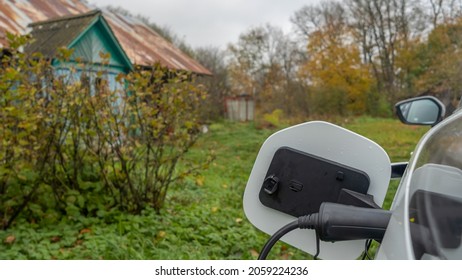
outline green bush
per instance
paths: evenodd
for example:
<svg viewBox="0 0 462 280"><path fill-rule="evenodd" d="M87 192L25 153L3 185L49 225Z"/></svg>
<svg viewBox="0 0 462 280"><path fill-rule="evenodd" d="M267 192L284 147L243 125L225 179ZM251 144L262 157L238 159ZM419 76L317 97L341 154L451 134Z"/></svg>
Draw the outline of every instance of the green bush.
<svg viewBox="0 0 462 280"><path fill-rule="evenodd" d="M272 113L264 114L263 117L263 126L266 127L272 127L274 128L283 126L282 125L282 121L283 111L280 109L275 109Z"/></svg>
<svg viewBox="0 0 462 280"><path fill-rule="evenodd" d="M151 70L137 70L127 75L119 74L115 79L118 86L111 88L108 73L101 71L93 74L98 83L92 86L86 78L88 65L79 63L63 72L57 72L47 59L38 54L28 55L17 51L27 42L26 38L9 35L10 43L9 55L3 55L0 74L0 212L3 228L8 228L20 214L25 214L30 221L49 219L54 220L61 216L76 220L81 216L102 216L116 208L137 214L148 205L158 211L162 207L169 187L186 176L201 170L209 161L201 158L200 163L185 160L184 156L200 135L198 115L200 101L204 98L204 90L194 84L190 74L171 71L155 65ZM70 65L71 50L58 50L57 60L63 65ZM109 61L108 55L100 55L104 61ZM182 169L176 168L181 161Z"/></svg>

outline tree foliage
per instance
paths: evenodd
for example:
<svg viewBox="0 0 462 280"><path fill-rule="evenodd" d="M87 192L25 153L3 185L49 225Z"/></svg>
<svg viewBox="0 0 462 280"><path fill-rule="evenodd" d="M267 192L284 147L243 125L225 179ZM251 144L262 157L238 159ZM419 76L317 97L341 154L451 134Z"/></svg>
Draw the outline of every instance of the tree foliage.
<svg viewBox="0 0 462 280"><path fill-rule="evenodd" d="M415 85L418 92L427 92L439 95L444 92L446 96L440 96L447 104L454 103L457 105L457 100L460 96L462 89L460 82L460 78L462 74L462 19L439 25L430 32L427 42L422 42L415 50L413 59L419 63L415 67Z"/></svg>
<svg viewBox="0 0 462 280"><path fill-rule="evenodd" d="M225 97L230 95L229 74L224 58L226 55L225 51L219 49L214 47L204 47L195 49L195 58L205 67L214 74L210 76L199 77L197 80L204 86L207 93L207 97L204 101L201 110L201 117L205 120L210 121L222 118L224 115L224 107Z"/></svg>
<svg viewBox="0 0 462 280"><path fill-rule="evenodd" d="M247 94L255 97L257 118L281 109L284 116L299 118L314 114L370 114L376 116L389 116L392 111L392 104L404 98L425 93L446 93L444 99L456 98L460 91L457 81L459 55L455 48L442 46L443 35L455 38L454 27L459 24L462 8L457 0L353 0L343 1L331 0L305 6L294 12L291 19L294 29L293 33L285 33L279 27L268 24L252 28L241 33L237 42L229 45L227 54L222 51L218 56L216 50L201 48L193 50L170 30L164 30L165 36L213 70L216 75L205 82L208 86L210 98L204 110L207 120L223 116L223 101L225 96ZM163 29L151 24L153 28L162 33ZM452 35L442 29L451 29ZM439 39L439 47L434 46Z"/></svg>
<svg viewBox="0 0 462 280"><path fill-rule="evenodd" d="M445 25L457 23L461 8L452 0L401 0L397 1L379 0L350 0L345 2L335 1L328 1L313 5L303 7L294 14L292 21L300 37L307 45L307 54L310 59L303 69L302 76L313 78L307 82L316 84L318 100L327 93L339 95L330 101L336 100L340 104L350 98L347 93L353 90L348 82L341 85L338 81L352 81L360 89L367 83L370 92L367 96L366 110L350 107L360 113L377 114L384 103L391 104L407 96L412 96L431 90L428 84L437 79L439 84L448 83L448 71L455 72L455 65L444 69L440 65L437 75L432 74L430 64L438 68L436 62L445 63L454 52L447 49L434 49L430 53L425 45L431 46L434 34ZM368 82L353 79L351 75L365 78ZM349 58L348 66L341 63ZM344 70L353 69L356 74ZM320 76L324 77L320 88ZM327 108L336 107L333 102ZM456 89L455 84L450 87Z"/></svg>
<svg viewBox="0 0 462 280"><path fill-rule="evenodd" d="M301 85L297 79L296 74L300 64L304 57L296 41L286 34L279 28L270 25L266 25L250 29L241 35L238 42L229 46L231 56L228 68L229 71L232 94L237 95L245 93L254 97L257 103L258 112L264 113L269 113L276 109L281 109L287 113L303 113L304 95L301 91Z"/></svg>
<svg viewBox="0 0 462 280"><path fill-rule="evenodd" d="M314 12L318 8L313 8L311 13L316 16L312 19L313 24L318 25L315 31L311 31L307 49L309 55L307 61L302 67L300 73L303 78L314 88L315 96L312 96L311 103L315 105L316 113L331 114L364 114L367 109L368 96L372 89L373 80L368 65L362 63L358 46L351 41L352 31L345 21L343 7L338 4L334 3L329 5L324 5L324 11Z"/></svg>

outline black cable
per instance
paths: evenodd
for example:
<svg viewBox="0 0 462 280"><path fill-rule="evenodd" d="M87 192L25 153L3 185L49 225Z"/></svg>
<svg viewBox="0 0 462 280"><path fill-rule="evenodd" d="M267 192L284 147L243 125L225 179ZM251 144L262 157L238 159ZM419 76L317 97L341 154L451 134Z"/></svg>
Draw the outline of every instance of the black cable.
<svg viewBox="0 0 462 280"><path fill-rule="evenodd" d="M270 251L276 242L283 236L289 232L295 229L299 228L298 220L296 220L286 225L276 232L266 243L260 253L258 260L265 260Z"/></svg>
<svg viewBox="0 0 462 280"><path fill-rule="evenodd" d="M318 231L316 231L316 252L314 256L313 257L314 260L318 260L317 259L320 253L320 239Z"/></svg>
<svg viewBox="0 0 462 280"><path fill-rule="evenodd" d="M369 239L382 240L391 216L391 212L386 210L365 208L326 202L321 204L319 213L315 213L310 215L300 217L295 221L288 224L275 233L265 245L258 259L265 259L272 247L282 236L291 231L298 228L303 229L314 229L316 232L316 241L317 251L314 257L315 259L319 255L320 247L319 240L335 242L335 241L352 240ZM371 241L365 244L365 257L369 257L368 253Z"/></svg>
<svg viewBox="0 0 462 280"><path fill-rule="evenodd" d="M365 258L367 257L370 261L371 259L371 258L368 253L369 250L372 243L372 240L371 239L367 239L365 243L365 249L362 259L363 260L367 259Z"/></svg>
<svg viewBox="0 0 462 280"><path fill-rule="evenodd" d="M311 215L303 216L292 222L286 225L280 229L274 234L271 237L266 243L260 253L258 260L265 260L270 251L276 242L283 236L293 230L298 228L305 229L314 229L317 222L318 214L313 214ZM318 234L316 231L317 242L319 242ZM318 249L319 251L319 244L317 244Z"/></svg>

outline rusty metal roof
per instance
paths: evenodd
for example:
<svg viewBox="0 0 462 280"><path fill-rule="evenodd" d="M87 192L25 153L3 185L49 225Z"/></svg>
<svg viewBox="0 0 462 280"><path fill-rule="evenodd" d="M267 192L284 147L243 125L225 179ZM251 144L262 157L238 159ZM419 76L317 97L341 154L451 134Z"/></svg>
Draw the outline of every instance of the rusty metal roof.
<svg viewBox="0 0 462 280"><path fill-rule="evenodd" d="M173 69L190 71L195 73L207 75L212 75L212 73L198 62L187 55L139 20L111 12L107 10L103 10L103 15L110 25L123 48L133 64L137 65L150 66L156 62Z"/></svg>
<svg viewBox="0 0 462 280"><path fill-rule="evenodd" d="M211 72L195 60L188 56L149 27L139 20L124 15L116 14L107 10L103 10L103 15L109 24L122 47L133 64L144 66L150 66L157 63L172 69L190 71L198 74L211 75ZM16 34L27 34L30 30L27 26L33 22L44 21L64 16L75 15L89 12L96 8L79 0L0 0L0 46L7 46L6 31Z"/></svg>

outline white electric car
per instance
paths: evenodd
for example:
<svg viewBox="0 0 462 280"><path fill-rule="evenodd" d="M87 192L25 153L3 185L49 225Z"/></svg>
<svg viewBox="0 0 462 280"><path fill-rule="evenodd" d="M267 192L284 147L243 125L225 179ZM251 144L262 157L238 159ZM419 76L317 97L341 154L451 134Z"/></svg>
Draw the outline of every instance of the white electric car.
<svg viewBox="0 0 462 280"><path fill-rule="evenodd" d="M375 259L462 259L462 113L461 106L445 119L445 106L434 97L421 97L402 101L396 105L397 113L402 122L415 125L432 125L431 129L422 137L408 163L391 164L387 153L374 142L353 132L326 122L309 122L285 129L270 136L261 147L247 184L244 195L244 210L249 221L261 230L272 236L262 250L259 259L264 259L273 245L280 239L317 257L324 259L356 259L362 255L371 239L380 242ZM391 177L400 177L401 181L390 210L385 210L381 208Z"/></svg>

